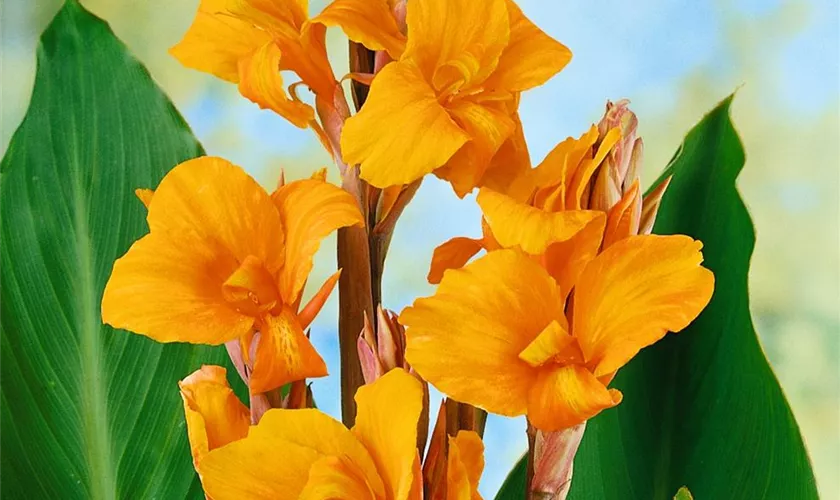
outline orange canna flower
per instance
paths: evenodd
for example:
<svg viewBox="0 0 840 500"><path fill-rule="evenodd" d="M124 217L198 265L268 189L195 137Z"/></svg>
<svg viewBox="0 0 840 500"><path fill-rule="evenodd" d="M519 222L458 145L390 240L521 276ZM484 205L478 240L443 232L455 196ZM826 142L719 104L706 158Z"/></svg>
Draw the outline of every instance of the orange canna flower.
<svg viewBox="0 0 840 500"><path fill-rule="evenodd" d="M307 0L201 0L195 19L182 40L169 51L185 66L209 73L238 85L241 94L264 108L273 110L298 127L317 126L314 121L315 115L313 108L299 99L294 90L297 84L292 84L287 92L280 70L293 71L314 93L318 102L328 106L333 106L337 84L327 56L325 40L326 25L309 19Z"/></svg>
<svg viewBox="0 0 840 500"><path fill-rule="evenodd" d="M542 84L564 67L572 57L568 49L548 36L527 19L515 3L509 0L474 2L467 0L413 0L407 3L407 38L404 51L397 23L390 23L388 31L366 22L362 8L348 9L334 23L341 26L350 38L374 48L384 48L396 61L385 66L374 78L367 101L359 113L346 121L341 138L342 155L348 164L361 164L361 178L378 187L408 184L431 172L450 182L458 195L463 196L480 184L494 157L517 129L516 111L519 93ZM359 5L388 3L381 0L372 2L344 2Z"/></svg>
<svg viewBox="0 0 840 500"><path fill-rule="evenodd" d="M337 281L339 272L331 276L305 307L300 307L301 295L321 240L337 228L364 223L356 202L350 194L318 178L295 181L280 187L270 196L240 168L220 158L204 157L181 163L165 176L154 194L142 193L149 202L147 220L151 232L133 244L127 253L116 261L101 302L104 323L144 335L161 342L185 342L217 345L239 338L250 372L250 392L261 393L302 378L326 376L328 370L304 333L323 305Z"/></svg>
<svg viewBox="0 0 840 500"><path fill-rule="evenodd" d="M225 367L205 365L178 383L183 401L188 434L194 465L198 472L201 459L210 451L247 436L250 423L250 414L248 409L236 396L227 383Z"/></svg>
<svg viewBox="0 0 840 500"><path fill-rule="evenodd" d="M418 380L401 369L395 369L371 384L361 387L356 394L358 413L355 426L349 430L326 414L314 409L294 410L274 409L267 411L257 426L251 427L247 437L209 452L202 460L199 466L206 494L216 500L248 498L282 500L338 498L360 500L421 499L423 486L416 443L417 423L422 407L422 387ZM460 451L451 464L452 490L458 494L449 498L468 498L475 489L483 466L481 441L475 436L458 436L455 446Z"/></svg>
<svg viewBox="0 0 840 500"><path fill-rule="evenodd" d="M420 299L403 311L399 319L406 327L407 344L406 359L424 379L452 398L506 416L526 415L535 427L548 432L574 426L621 402L621 393L606 387L616 371L643 348L659 340L669 331L678 332L687 326L709 302L713 288L713 275L702 266L701 243L685 236L644 235L627 237L593 258L570 259L557 276L518 249L495 250L461 269L446 271L434 296ZM558 276L574 275L574 301L567 301Z"/></svg>
<svg viewBox="0 0 840 500"><path fill-rule="evenodd" d="M398 318L407 328L406 359L423 378L454 399L508 416L527 414L532 424L543 432L569 428L620 402L621 393L607 387L617 370L627 363L639 350L660 340L668 331L680 332L701 312L712 296L714 275L702 266L701 243L683 235L659 236L646 234L653 223L642 222L646 216L652 219L668 180L659 185L646 204L641 198L637 170L642 142L635 138L635 118L623 102L609 107L604 121L576 140L570 138L558 145L536 169L526 171L513 183L518 191L506 194L483 187L476 198L484 214L482 239L455 238L436 249L428 280L441 283L434 297L419 299ZM488 254L458 270L483 248Z"/></svg>

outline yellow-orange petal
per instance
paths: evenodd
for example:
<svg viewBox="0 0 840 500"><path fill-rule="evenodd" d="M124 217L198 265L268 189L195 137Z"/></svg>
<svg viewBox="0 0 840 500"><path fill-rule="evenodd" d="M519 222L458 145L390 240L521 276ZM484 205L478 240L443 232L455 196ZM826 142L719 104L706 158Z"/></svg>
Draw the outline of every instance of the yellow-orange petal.
<svg viewBox="0 0 840 500"><path fill-rule="evenodd" d="M487 81L486 87L519 92L541 85L564 68L572 58L572 53L567 47L547 35L527 18L513 0L506 0L510 23L510 41L502 54L496 70Z"/></svg>
<svg viewBox="0 0 840 500"><path fill-rule="evenodd" d="M329 276L319 289L298 313L298 318L303 329L310 325L322 308L337 284L341 274L341 269Z"/></svg>
<svg viewBox="0 0 840 500"><path fill-rule="evenodd" d="M570 239L598 216L602 216L601 212L581 210L554 212L547 212L517 201L505 195L482 187L477 197L477 201L494 236L500 245L507 248L519 246L526 252L533 255L541 255L550 244Z"/></svg>
<svg viewBox="0 0 840 500"><path fill-rule="evenodd" d="M299 500L377 500L377 498L361 472L350 460L342 456L326 456L315 462L310 468L306 485L300 495Z"/></svg>
<svg viewBox="0 0 840 500"><path fill-rule="evenodd" d="M559 320L554 320L544 329L537 336L528 346L520 352L519 358L534 367L538 367L553 359L575 342L575 338L568 333L568 326L564 317Z"/></svg>
<svg viewBox="0 0 840 500"><path fill-rule="evenodd" d="M360 112L346 121L341 138L341 151L346 164L361 164L361 177L376 187L409 184L445 164L469 139L469 135L454 122L444 107L439 103L433 90L425 81L415 65L403 62L394 62L386 66L374 79L367 101Z"/></svg>
<svg viewBox="0 0 840 500"><path fill-rule="evenodd" d="M542 258L543 265L549 273L557 282L560 289L561 296L565 301L586 265L597 255L601 247L606 219L605 215L601 214L585 225L583 229L566 241L553 243L548 246Z"/></svg>
<svg viewBox="0 0 840 500"><path fill-rule="evenodd" d="M409 34L407 47L403 58L414 61L428 81L439 91L462 89L483 82L496 68L500 57L510 38L510 25L505 0L486 0L479 2L467 0L418 0L408 3L406 20Z"/></svg>
<svg viewBox="0 0 840 500"><path fill-rule="evenodd" d="M399 320L406 328L407 346L406 359L421 376L450 397L506 416L525 414L530 386L536 376L536 371L518 356L550 322L563 316L563 304L554 281L533 259L515 250L497 250L489 253L461 269L450 270L444 276L434 296L420 299L401 313Z"/></svg>
<svg viewBox="0 0 840 500"><path fill-rule="evenodd" d="M442 278L445 271L449 269L458 269L462 267L474 256L483 249L482 240L478 240L464 237L457 237L451 239L435 248L433 254L429 272L427 278L428 282L432 284L438 284Z"/></svg>
<svg viewBox="0 0 840 500"><path fill-rule="evenodd" d="M387 498L408 499L415 488L416 474L414 463L416 455L417 426L422 408L423 390L421 383L416 378L399 367L390 371L373 383L360 387L355 396L357 407L356 423L352 430L355 435L371 455L384 484Z"/></svg>
<svg viewBox="0 0 840 500"><path fill-rule="evenodd" d="M525 202L531 196L534 186L531 177L531 161L521 121L518 113L514 113L512 117L515 125L514 131L496 153L479 182L479 187L486 187L497 192L503 193L520 202Z"/></svg>
<svg viewBox="0 0 840 500"><path fill-rule="evenodd" d="M326 376L328 372L325 363L304 333L297 318L290 309L284 308L278 315L268 314L263 316L258 324L259 334L253 368L249 384L250 391L255 394L269 391L296 380Z"/></svg>
<svg viewBox="0 0 840 500"><path fill-rule="evenodd" d="M478 490L479 481L484 468L484 444L476 432L461 430L455 437L449 436L449 447L447 463L447 500L482 500Z"/></svg>
<svg viewBox="0 0 840 500"><path fill-rule="evenodd" d="M598 146L598 150L592 158L585 159L578 167L575 171L573 177L568 185L566 196L566 209L571 210L576 210L582 208L582 198L593 174L597 168L602 163L613 147L621 138L621 130L618 126L607 132Z"/></svg>
<svg viewBox="0 0 840 500"><path fill-rule="evenodd" d="M281 50L272 40L247 56L241 59L239 67L240 74L239 83L239 90L242 95L258 105L263 109L269 109L284 117L299 128L306 128L314 118L314 111L312 107L300 101L291 99L286 93L284 83L280 73Z"/></svg>
<svg viewBox="0 0 840 500"><path fill-rule="evenodd" d="M308 0L216 0L224 1L225 8L235 17L243 20L269 33L274 38L293 38L299 34L308 17Z"/></svg>
<svg viewBox="0 0 840 500"><path fill-rule="evenodd" d="M209 451L243 438L247 435L250 423L250 414L248 409L237 397L228 385L225 367L205 365L178 383L183 401L188 434L194 466L198 469L200 461Z"/></svg>
<svg viewBox="0 0 840 500"><path fill-rule="evenodd" d="M200 468L206 493L215 500L262 499L297 500L306 485L311 467L324 457L345 457L354 467L369 485L378 498L384 497L384 489L373 461L361 443L340 423L321 412L313 409L293 410L272 409L265 413L257 426L251 428L248 437L207 453L201 463Z"/></svg>
<svg viewBox="0 0 840 500"><path fill-rule="evenodd" d="M447 107L450 114L457 124L470 136L470 140L465 144L441 167L434 171L435 175L449 182L459 197L464 197L476 187L502 145L514 132L515 124L502 102L477 104L465 99L452 104Z"/></svg>
<svg viewBox="0 0 840 500"><path fill-rule="evenodd" d="M341 28L348 38L363 45L371 50L385 50L394 60L399 59L405 49L406 39L405 35L401 33L395 17L387 0L334 0L311 22L318 22L328 26L337 26Z"/></svg>
<svg viewBox="0 0 840 500"><path fill-rule="evenodd" d="M251 329L255 319L234 310L222 295L222 284L237 267L237 261L190 233L172 235L152 233L135 242L126 254L115 262L102 298L102 320L111 326L147 336L159 342L184 342L217 345L247 334Z"/></svg>
<svg viewBox="0 0 840 500"><path fill-rule="evenodd" d="M548 432L558 431L578 424L593 417L605 409L615 406L621 402L622 396L620 392L614 389L608 389L590 372L582 366L578 365L559 366L549 365L542 368L538 377L530 392L528 403L528 419L538 429Z"/></svg>
<svg viewBox="0 0 840 500"><path fill-rule="evenodd" d="M135 190L135 194L137 197L143 204L147 209L151 203L154 193L154 191L150 189L145 189L139 188Z"/></svg>
<svg viewBox="0 0 840 500"><path fill-rule="evenodd" d="M238 64L240 60L271 41L271 36L266 32L257 28L252 24L233 17L224 12L219 12L222 8L218 0L201 0L195 19L181 41L170 49L170 54L185 66L213 75L236 84L239 80Z"/></svg>
<svg viewBox="0 0 840 500"><path fill-rule="evenodd" d="M594 375L599 378L625 365L640 349L659 341L668 331L679 332L695 319L710 300L714 286L714 275L702 266L701 242L684 235L663 236L645 235L626 238L612 245L587 265L576 284L573 333L578 339L588 364L594 368Z"/></svg>
<svg viewBox="0 0 840 500"><path fill-rule="evenodd" d="M280 214L285 231L285 262L280 275L280 285L282 296L287 304L296 303L311 270L313 257L320 246L321 240L337 229L354 225L363 225L364 221L355 198L349 193L339 187L318 179L305 179L288 183L274 192L272 198Z"/></svg>
<svg viewBox="0 0 840 500"><path fill-rule="evenodd" d="M536 194L534 204L546 210L561 210L565 208L568 188L583 158L591 154L591 149L599 136L598 126L592 125L588 131L576 139L570 137L558 144L534 170L532 174L534 183L539 190ZM550 203L546 198L553 194Z"/></svg>
<svg viewBox="0 0 840 500"><path fill-rule="evenodd" d="M223 159L215 157L201 157L180 164L170 171L161 182L155 192L154 202L150 205L147 219L152 233L168 233L167 239L182 239L187 232L201 241L201 248L193 249L197 254L203 252L216 254L219 261L230 256L237 260L234 268L228 270L220 284L250 255L259 259L270 273L275 273L282 267L284 260L284 234L280 216L270 197L261 186L242 169Z"/></svg>
<svg viewBox="0 0 840 500"><path fill-rule="evenodd" d="M617 241L632 235L639 234L640 225L642 210L642 200L638 177L624 194L624 196L608 211L607 222L604 234L603 248L607 248Z"/></svg>

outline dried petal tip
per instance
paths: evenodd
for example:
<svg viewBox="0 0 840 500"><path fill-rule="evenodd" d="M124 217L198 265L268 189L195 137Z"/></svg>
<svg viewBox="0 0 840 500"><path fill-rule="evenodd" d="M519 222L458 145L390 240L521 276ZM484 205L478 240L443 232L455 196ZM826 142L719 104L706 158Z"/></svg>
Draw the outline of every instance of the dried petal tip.
<svg viewBox="0 0 840 500"><path fill-rule="evenodd" d="M635 178L629 178L628 173L631 169L631 160L635 142L636 142L638 121L636 116L629 108L630 100L622 99L615 103L607 102L605 115L598 124L599 136L599 142L603 140L607 133L614 128L619 128L621 135L621 139L615 146L610 154L616 171L615 177L619 179L620 185L629 186Z"/></svg>
<svg viewBox="0 0 840 500"><path fill-rule="evenodd" d="M363 373L366 383L370 383L394 368L401 368L411 372L410 366L406 363L404 354L405 348L405 334L404 327L398 323L396 314L390 310L384 309L381 306L377 308L376 329L365 314L365 323L358 340L357 347Z"/></svg>

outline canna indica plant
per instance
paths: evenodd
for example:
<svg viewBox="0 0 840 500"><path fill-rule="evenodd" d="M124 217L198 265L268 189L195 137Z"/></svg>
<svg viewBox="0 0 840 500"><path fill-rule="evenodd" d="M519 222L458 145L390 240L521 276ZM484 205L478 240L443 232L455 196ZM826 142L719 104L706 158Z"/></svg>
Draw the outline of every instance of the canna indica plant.
<svg viewBox="0 0 840 500"><path fill-rule="evenodd" d="M570 62L572 52L533 23L512 0L334 0L313 16L306 0L201 0L191 26L170 52L181 64L236 84L241 95L301 128L310 128L335 161L342 185L328 183L326 168L289 183L284 176L270 193L239 167L222 158L200 155L171 165L159 183L131 185L144 209L147 229L109 267L101 297L101 320L111 327L147 337L147 342L224 346L230 371L215 358L177 375L193 466L206 498L433 500L477 499L485 462L483 437L487 413L526 419L529 450L503 491L504 498L564 499L573 493L589 422L614 413L620 404L646 404L643 394L616 383L640 354L672 333L694 329L703 309L716 307L716 275L704 263L704 234L654 233L671 185L688 183L672 167L645 194L640 186L644 146L628 101L607 102L605 115L579 137L562 139L537 166L532 165L519 108L521 94L548 81ZM474 193L483 217L475 222L481 238L457 237L439 245L430 258L428 281L438 288L398 313L384 308L380 281L394 225L428 173L448 182L458 198ZM310 326L338 286L342 422L318 410L309 382L332 372L310 341ZM339 267L304 301L315 254L323 239L337 231ZM351 67L337 76L327 55L326 32L337 27L352 41ZM109 499L113 480L106 455L91 456L91 472L102 471L91 496ZM96 413L84 434L101 450L110 450L96 425ZM436 413L430 407L430 386L445 396ZM78 3L69 3L67 16L81 16ZM666 481L669 497L684 483ZM583 469L584 479L609 472ZM248 388L242 400L234 386ZM346 80L354 100L347 101Z"/></svg>

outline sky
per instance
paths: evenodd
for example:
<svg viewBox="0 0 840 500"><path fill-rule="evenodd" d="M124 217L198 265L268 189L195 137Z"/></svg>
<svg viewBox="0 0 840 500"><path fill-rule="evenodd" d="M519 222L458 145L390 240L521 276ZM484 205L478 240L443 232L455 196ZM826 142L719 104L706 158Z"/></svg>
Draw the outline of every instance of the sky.
<svg viewBox="0 0 840 500"><path fill-rule="evenodd" d="M572 63L549 83L524 95L520 112L534 163L565 137L582 133L602 115L606 99L629 98L640 121L640 132L645 142L645 178L650 183L667 163L686 132L716 103L737 90L732 115L749 157L739 185L754 218L758 239L750 277L751 305L762 342L793 407L811 453L823 499L840 499L840 452L838 382L840 354L840 197L840 67L840 9L836 0L639 0L632 2L613 0L520 0L524 13L574 52ZM169 94L209 153L223 156L242 166L268 188L276 182L281 166L292 180L330 162L310 131L302 131L240 97L233 86L180 66L166 52L190 24L197 0L81 0L86 7L106 19ZM471 196L459 201L448 186L430 177L425 182L397 226L387 264L383 287L386 306L398 311L416 298L434 292L424 279L434 247L453 236L479 236L479 212ZM32 83L37 36L57 10L61 1L0 0L2 51L0 55L0 152L5 152L9 138L25 112ZM510 467L526 448L523 419L490 417L486 434L487 468L480 489L491 499ZM313 327L313 342L337 375L338 371L336 332L337 301L334 296ZM338 417L338 377L315 380L315 396L320 408ZM327 240L318 256L312 283L318 283L335 268L334 240ZM346 41L338 31L328 36L334 69L346 68ZM310 11L317 12L325 2L311 1Z"/></svg>

